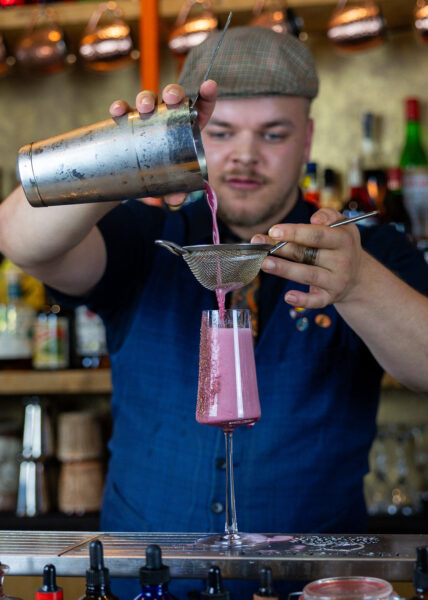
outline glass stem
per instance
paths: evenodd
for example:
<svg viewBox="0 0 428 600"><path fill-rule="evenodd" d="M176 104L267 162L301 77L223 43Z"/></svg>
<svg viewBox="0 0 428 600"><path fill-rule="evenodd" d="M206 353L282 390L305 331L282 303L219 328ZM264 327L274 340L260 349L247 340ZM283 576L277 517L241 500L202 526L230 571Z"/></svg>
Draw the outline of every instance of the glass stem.
<svg viewBox="0 0 428 600"><path fill-rule="evenodd" d="M225 439L226 461L226 505L225 512L226 516L225 529L225 534L236 534L238 530L236 515L234 483L233 466L233 448L232 433L224 431Z"/></svg>

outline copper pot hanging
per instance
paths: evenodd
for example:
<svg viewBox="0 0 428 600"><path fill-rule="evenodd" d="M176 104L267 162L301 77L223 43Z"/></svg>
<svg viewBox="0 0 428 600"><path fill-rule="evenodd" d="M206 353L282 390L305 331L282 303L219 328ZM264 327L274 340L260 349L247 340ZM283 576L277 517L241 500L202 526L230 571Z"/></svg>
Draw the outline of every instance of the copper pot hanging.
<svg viewBox="0 0 428 600"><path fill-rule="evenodd" d="M263 0L256 0L253 10L253 16L249 25L268 28L279 33L289 33L298 37L302 37L303 22L302 18L296 15L293 10L287 7L285 2L280 0L274 0L269 4Z"/></svg>
<svg viewBox="0 0 428 600"><path fill-rule="evenodd" d="M346 6L346 0L339 0L338 5L331 18L328 24L328 29L327 33L328 37L339 50L346 52L354 52L369 49L379 45L384 41L385 27L385 21L378 5L373 0L367 0L359 2Z"/></svg>
<svg viewBox="0 0 428 600"><path fill-rule="evenodd" d="M134 48L129 25L124 21L122 9L114 2L99 4L92 14L79 44L79 56L87 68L98 71L111 71L126 65L137 58L140 54Z"/></svg>
<svg viewBox="0 0 428 600"><path fill-rule="evenodd" d="M63 69L67 63L67 50L63 32L55 20L55 14L52 10L45 7L38 7L34 12L26 32L21 36L16 45L14 55L19 66L29 72L48 73L54 73Z"/></svg>
<svg viewBox="0 0 428 600"><path fill-rule="evenodd" d="M179 63L179 68L181 68L185 57L190 50L201 43L214 31L218 28L218 20L213 11L210 0L185 0L179 12L174 26L169 36L168 42L168 46L171 51L176 57ZM202 10L197 14L190 16L190 12L197 4Z"/></svg>
<svg viewBox="0 0 428 600"><path fill-rule="evenodd" d="M417 33L421 41L428 44L428 5L426 4L426 0L418 0L415 7L414 14L414 26Z"/></svg>

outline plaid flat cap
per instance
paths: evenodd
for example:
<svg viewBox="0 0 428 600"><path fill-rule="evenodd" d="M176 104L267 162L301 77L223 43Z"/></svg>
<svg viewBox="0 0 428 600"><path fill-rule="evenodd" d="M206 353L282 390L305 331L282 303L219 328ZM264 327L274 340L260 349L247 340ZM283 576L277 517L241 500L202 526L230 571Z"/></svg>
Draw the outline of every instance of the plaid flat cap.
<svg viewBox="0 0 428 600"><path fill-rule="evenodd" d="M286 95L299 96L313 99L318 93L318 79L313 57L306 45L290 34L278 33L266 28L251 26L229 28L220 47L209 75L219 85L219 98L244 97L275 95ZM209 36L204 42L192 49L187 57L179 78L179 84L183 86L188 97L195 97L218 42L221 33L216 31Z"/></svg>

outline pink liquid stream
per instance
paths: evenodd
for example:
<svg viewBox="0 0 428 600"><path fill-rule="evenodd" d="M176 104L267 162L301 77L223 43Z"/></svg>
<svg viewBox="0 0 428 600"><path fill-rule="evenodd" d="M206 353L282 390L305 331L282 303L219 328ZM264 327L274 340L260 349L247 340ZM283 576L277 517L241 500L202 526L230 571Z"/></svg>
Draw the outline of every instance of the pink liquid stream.
<svg viewBox="0 0 428 600"><path fill-rule="evenodd" d="M220 244L220 239L217 216L218 201L214 190L207 181L205 183L207 202L211 211L213 224L212 229L212 234L213 244ZM216 295L221 321L224 321L225 307L225 301L226 291L221 288L216 290ZM217 279L218 283L221 283L221 272L220 259L217 257Z"/></svg>

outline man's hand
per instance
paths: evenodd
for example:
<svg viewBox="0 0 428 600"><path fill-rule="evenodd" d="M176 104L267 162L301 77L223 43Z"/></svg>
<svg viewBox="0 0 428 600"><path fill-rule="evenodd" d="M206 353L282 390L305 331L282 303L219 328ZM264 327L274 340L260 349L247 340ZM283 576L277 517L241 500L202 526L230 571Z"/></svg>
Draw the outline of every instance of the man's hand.
<svg viewBox="0 0 428 600"><path fill-rule="evenodd" d="M217 96L217 84L211 80L207 80L201 85L199 97L195 107L198 113L198 122L201 129L207 124L214 109L215 103ZM153 111L157 102L157 97L155 93L150 91L145 90L138 93L136 100L136 108L142 115ZM165 104L174 106L181 103L185 97L185 93L183 88L176 84L169 84L163 89L162 96L162 100ZM116 117L121 116L134 109L125 101L121 100L116 100L110 107L110 114ZM165 201L172 207L178 207L185 201L186 194L172 194L165 197Z"/></svg>
<svg viewBox="0 0 428 600"><path fill-rule="evenodd" d="M309 308L321 308L334 303L347 302L358 288L365 254L362 248L357 227L352 224L334 228L327 227L343 218L342 214L332 209L322 208L311 216L311 224L293 224L289 223L276 225L269 230L269 236L257 235L253 237L252 242L261 243L277 243L283 241L289 242L281 250L265 259L261 270L296 282L309 285L309 293L291 289L285 296L285 301L294 306ZM316 248L318 251L313 265L303 263L305 248Z"/></svg>

